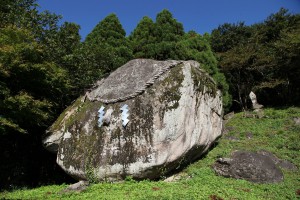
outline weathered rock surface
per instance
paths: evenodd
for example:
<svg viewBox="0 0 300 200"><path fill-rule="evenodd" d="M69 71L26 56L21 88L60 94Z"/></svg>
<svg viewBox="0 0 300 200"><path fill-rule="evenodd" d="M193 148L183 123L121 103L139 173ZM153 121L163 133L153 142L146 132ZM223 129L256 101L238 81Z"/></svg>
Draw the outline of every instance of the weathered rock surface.
<svg viewBox="0 0 300 200"><path fill-rule="evenodd" d="M229 177L238 179L242 179L253 182L258 183L273 183L282 181L284 177L282 172L279 167L283 168L287 170L297 170L297 167L290 162L283 160L279 159L270 152L264 150L256 153L254 152L238 151L234 152L231 158L219 158L213 166L213 168L217 174L225 177Z"/></svg>
<svg viewBox="0 0 300 200"><path fill-rule="evenodd" d="M270 152L265 150L262 150L257 153L270 157L275 164L279 167L286 170L295 171L298 169L296 165L295 165L289 161L281 159L280 159Z"/></svg>
<svg viewBox="0 0 300 200"><path fill-rule="evenodd" d="M199 158L203 153L207 151L214 141L221 136L222 124L222 104L221 93L216 88L216 84L205 72L201 70L198 63L194 61L157 61L145 59L136 59L119 68L107 78L98 82L86 95L77 99L57 120L47 131L47 136L43 141L46 148L53 152L57 152L57 163L69 174L79 180L104 180L113 181L123 179L128 176L138 179L148 178L153 179L160 177L181 165Z"/></svg>

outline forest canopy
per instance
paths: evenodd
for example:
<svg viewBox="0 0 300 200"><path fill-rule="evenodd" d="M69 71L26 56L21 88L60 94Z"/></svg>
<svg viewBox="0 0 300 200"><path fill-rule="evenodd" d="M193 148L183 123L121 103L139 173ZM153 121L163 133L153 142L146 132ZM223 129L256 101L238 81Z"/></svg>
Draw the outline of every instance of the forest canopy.
<svg viewBox="0 0 300 200"><path fill-rule="evenodd" d="M211 44L213 51L218 55L220 69L225 75L230 88L230 93L238 109L247 109L248 94L253 91L258 95L260 100L264 105L271 106L276 106L299 105L300 99L300 33L300 14L292 15L286 9L282 9L278 12L271 15L263 22L248 26L241 22L234 24L225 23L212 31L211 38Z"/></svg>

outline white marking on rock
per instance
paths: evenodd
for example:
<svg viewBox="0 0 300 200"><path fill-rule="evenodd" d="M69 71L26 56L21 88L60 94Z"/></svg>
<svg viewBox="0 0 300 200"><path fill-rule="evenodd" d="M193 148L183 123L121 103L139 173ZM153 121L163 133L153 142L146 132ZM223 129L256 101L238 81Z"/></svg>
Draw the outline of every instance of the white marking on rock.
<svg viewBox="0 0 300 200"><path fill-rule="evenodd" d="M101 127L103 123L104 111L105 107L104 106L100 106L102 107L98 110L98 115L99 119L98 120L98 127Z"/></svg>
<svg viewBox="0 0 300 200"><path fill-rule="evenodd" d="M126 127L127 123L129 122L128 117L129 116L128 111L128 105L126 104L124 104L121 108L120 110L122 111L122 123L123 127Z"/></svg>
<svg viewBox="0 0 300 200"><path fill-rule="evenodd" d="M65 140L66 139L70 139L72 135L71 134L71 133L67 131L67 132L64 133L63 139Z"/></svg>

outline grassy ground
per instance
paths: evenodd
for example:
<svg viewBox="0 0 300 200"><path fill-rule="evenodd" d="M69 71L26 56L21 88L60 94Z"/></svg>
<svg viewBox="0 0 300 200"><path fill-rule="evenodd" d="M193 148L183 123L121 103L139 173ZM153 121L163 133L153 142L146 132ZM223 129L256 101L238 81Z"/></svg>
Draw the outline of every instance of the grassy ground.
<svg viewBox="0 0 300 200"><path fill-rule="evenodd" d="M218 145L213 149L202 159L190 165L183 170L183 178L177 182L169 183L161 181L145 181L137 182L129 179L122 183L109 183L93 184L86 190L82 192L71 192L65 193L60 192L68 186L60 185L46 186L34 189L26 190L16 190L12 192L4 192L0 194L0 199L104 199L146 199L144 200L159 199L209 199L213 200L232 199L300 199L300 184L300 170L294 172L283 170L285 178L283 182L275 184L256 184L241 180L237 180L216 176L211 166L217 158L229 156L234 150L246 150L255 151L263 149L271 152L281 159L285 159L290 161L300 167L300 125L296 125L293 121L293 117L300 117L300 108L290 108L286 109L265 109L265 117L261 119L244 118L242 113L238 113L226 125L230 130L228 135L233 136L239 140L232 141L224 137L219 140ZM246 137L252 135L251 140Z"/></svg>

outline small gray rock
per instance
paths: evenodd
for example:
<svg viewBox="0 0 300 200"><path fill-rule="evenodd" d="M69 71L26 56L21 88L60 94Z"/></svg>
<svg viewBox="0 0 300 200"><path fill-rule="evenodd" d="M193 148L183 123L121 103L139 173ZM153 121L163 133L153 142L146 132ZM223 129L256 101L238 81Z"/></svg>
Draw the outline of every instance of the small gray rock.
<svg viewBox="0 0 300 200"><path fill-rule="evenodd" d="M83 191L88 187L89 183L90 182L84 181L80 181L74 184L70 185L64 190L61 192L67 192L76 191L80 192Z"/></svg>
<svg viewBox="0 0 300 200"><path fill-rule="evenodd" d="M223 119L224 117L224 120L229 120L234 117L234 113L235 115L234 111L232 112L231 112L225 115L224 115Z"/></svg>
<svg viewBox="0 0 300 200"><path fill-rule="evenodd" d="M240 141L238 140L240 139L235 136L230 135L226 135L224 138L231 141Z"/></svg>
<svg viewBox="0 0 300 200"><path fill-rule="evenodd" d="M249 132L246 133L246 138L248 139L252 139L253 137L253 133Z"/></svg>
<svg viewBox="0 0 300 200"><path fill-rule="evenodd" d="M300 125L300 117L296 117L294 118L293 119L293 120L295 124L296 125Z"/></svg>

